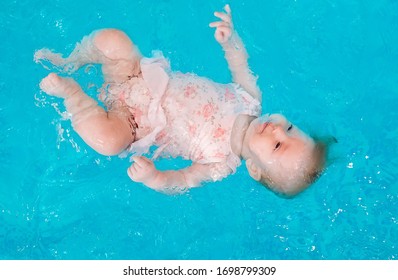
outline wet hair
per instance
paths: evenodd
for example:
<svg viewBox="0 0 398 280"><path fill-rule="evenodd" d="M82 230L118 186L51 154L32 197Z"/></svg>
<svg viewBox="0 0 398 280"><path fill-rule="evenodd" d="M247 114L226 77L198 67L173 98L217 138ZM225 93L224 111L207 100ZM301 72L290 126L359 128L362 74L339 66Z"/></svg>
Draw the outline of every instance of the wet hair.
<svg viewBox="0 0 398 280"><path fill-rule="evenodd" d="M315 146L310 156L311 160L308 160L304 166L302 166L301 172L296 175L297 178L292 178L296 183L292 185L287 185L282 182L278 182L271 177L270 175L263 171L259 182L266 187L270 189L279 195L286 198L291 198L300 193L306 189L311 185L316 182L323 172L326 166L327 157L328 151L329 146L334 143L337 143L337 140L333 137L325 139L321 139L314 137L313 138L315 142ZM291 172L286 172L287 174L291 174Z"/></svg>

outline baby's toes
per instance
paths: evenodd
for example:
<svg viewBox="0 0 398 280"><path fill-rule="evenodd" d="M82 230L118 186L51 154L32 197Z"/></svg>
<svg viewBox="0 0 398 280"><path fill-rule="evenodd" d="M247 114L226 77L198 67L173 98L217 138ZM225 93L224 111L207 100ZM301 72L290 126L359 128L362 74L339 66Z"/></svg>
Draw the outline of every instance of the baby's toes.
<svg viewBox="0 0 398 280"><path fill-rule="evenodd" d="M40 83L40 89L45 92L49 95L52 95L58 97L65 98L71 93L76 91L79 87L75 81L69 78L65 78L61 77L54 73L50 73L49 75L44 78L43 79Z"/></svg>
<svg viewBox="0 0 398 280"><path fill-rule="evenodd" d="M40 83L40 89L50 95L57 95L56 93L60 83L60 79L61 79L58 75L54 73L50 73L49 75L42 79L42 80Z"/></svg>

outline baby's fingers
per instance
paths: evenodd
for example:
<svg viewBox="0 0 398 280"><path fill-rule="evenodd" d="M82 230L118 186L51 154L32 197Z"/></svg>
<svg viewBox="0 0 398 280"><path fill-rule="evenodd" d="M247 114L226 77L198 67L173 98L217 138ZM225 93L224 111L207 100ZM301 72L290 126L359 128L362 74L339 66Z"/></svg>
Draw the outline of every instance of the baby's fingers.
<svg viewBox="0 0 398 280"><path fill-rule="evenodd" d="M223 27L227 27L231 26L227 23L222 21L216 21L218 22L213 22L209 24L209 27L213 27L217 28L223 26Z"/></svg>
<svg viewBox="0 0 398 280"><path fill-rule="evenodd" d="M227 14L220 12L215 12L214 15L219 18L223 21L227 23L231 24L231 18L229 14Z"/></svg>
<svg viewBox="0 0 398 280"><path fill-rule="evenodd" d="M136 181L137 181L137 174L138 172L136 168L135 164L132 165L127 169L127 173L131 180Z"/></svg>
<svg viewBox="0 0 398 280"><path fill-rule="evenodd" d="M231 13L231 9L229 4L226 4L224 7L224 9L227 13L229 16Z"/></svg>
<svg viewBox="0 0 398 280"><path fill-rule="evenodd" d="M229 27L221 26L222 27L218 27L215 33L216 39L221 40L221 42L226 42L230 37L232 33L230 28Z"/></svg>
<svg viewBox="0 0 398 280"><path fill-rule="evenodd" d="M141 156L135 156L132 158L137 166L141 168L148 166L150 163L151 165L151 161L145 157Z"/></svg>

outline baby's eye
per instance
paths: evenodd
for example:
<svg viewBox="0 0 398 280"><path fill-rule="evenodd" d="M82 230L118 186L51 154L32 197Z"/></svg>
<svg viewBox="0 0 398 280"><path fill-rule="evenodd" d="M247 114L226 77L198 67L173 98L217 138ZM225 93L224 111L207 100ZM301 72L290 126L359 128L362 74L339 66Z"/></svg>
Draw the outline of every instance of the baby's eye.
<svg viewBox="0 0 398 280"><path fill-rule="evenodd" d="M288 128L287 131L290 131L293 127L292 123Z"/></svg>
<svg viewBox="0 0 398 280"><path fill-rule="evenodd" d="M277 142L277 144L275 146L274 151L275 151L280 148L281 144L281 142Z"/></svg>

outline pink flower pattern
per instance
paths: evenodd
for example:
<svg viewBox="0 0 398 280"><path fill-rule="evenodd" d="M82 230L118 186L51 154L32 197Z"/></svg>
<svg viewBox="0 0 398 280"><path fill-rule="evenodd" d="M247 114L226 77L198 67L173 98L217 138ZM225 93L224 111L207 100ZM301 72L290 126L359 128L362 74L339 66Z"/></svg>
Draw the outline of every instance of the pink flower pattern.
<svg viewBox="0 0 398 280"><path fill-rule="evenodd" d="M184 95L189 98L193 98L196 95L197 91L196 87L195 86L190 84L191 85L187 85L186 89L185 87Z"/></svg>
<svg viewBox="0 0 398 280"><path fill-rule="evenodd" d="M167 134L163 141L159 141L155 144L164 148L162 153L176 157L181 156L192 161L202 163L227 162L229 155L232 153L230 143L231 133L234 122L238 115L243 114L258 115L260 106L251 106L255 103L254 99L247 104L243 99L244 95L250 96L236 85L232 84L223 85L215 83L210 80L191 74L183 74L180 73L171 75L167 91L163 99L163 106L167 119L167 126L164 130Z"/></svg>
<svg viewBox="0 0 398 280"><path fill-rule="evenodd" d="M224 136L226 132L226 129L224 129L220 127L216 128L218 129L215 129L213 136L215 138L219 138Z"/></svg>
<svg viewBox="0 0 398 280"><path fill-rule="evenodd" d="M210 103L210 102L206 104L202 107L202 113L203 117L207 119L208 118L209 118L215 113L215 109L216 107L214 103Z"/></svg>

